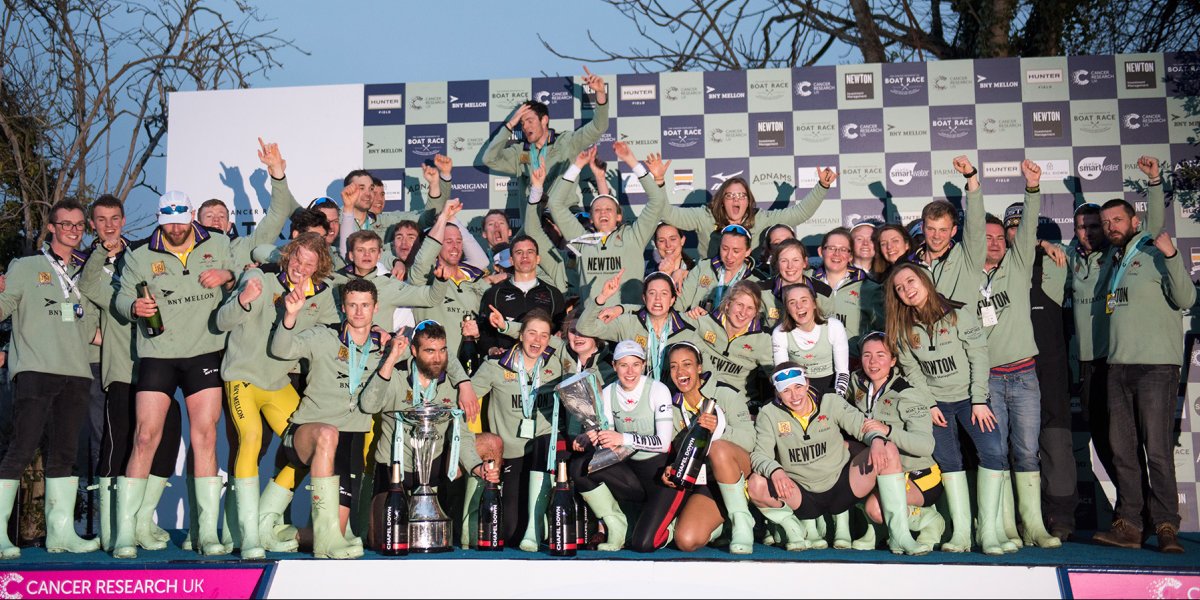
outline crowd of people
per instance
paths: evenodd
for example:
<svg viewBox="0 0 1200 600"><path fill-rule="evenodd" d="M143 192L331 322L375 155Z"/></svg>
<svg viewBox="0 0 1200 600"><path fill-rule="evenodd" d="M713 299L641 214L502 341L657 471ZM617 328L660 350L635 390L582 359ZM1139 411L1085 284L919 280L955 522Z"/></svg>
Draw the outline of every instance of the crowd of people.
<svg viewBox="0 0 1200 600"><path fill-rule="evenodd" d="M546 106L533 100L519 106L481 153L484 167L520 181L521 220L497 209L484 215L480 240L458 219L462 204L451 197L452 161L440 155L423 168L427 190L411 212L383 212L383 183L362 169L346 175L341 198L296 202L279 147L261 141L259 156L271 178L271 205L251 236L231 233L228 206L218 198L199 204L177 190L160 197L155 230L140 242L123 237L125 207L113 196L54 204L41 253L12 261L0 298L0 315L14 320L7 367L14 380L14 436L0 462L0 523L9 520L21 474L40 447L45 461L47 549L51 552L108 552L125 559L170 543L153 517L181 444L181 402L188 415L190 521L185 546L205 555L239 554L249 560L307 545L318 558L361 557L397 461L409 491L417 485L412 447L393 444L399 410L438 405L451 410L430 474L465 546L471 546L483 482L501 483L505 545L533 552L544 546L552 472L562 463L605 534L597 550L723 547L738 555L768 543L794 550L832 547L916 555L934 551L1007 554L1025 546L1056 548L1075 534L1077 476L1071 442L1069 347L1078 348L1081 405L1099 456L1118 490L1114 522L1095 542L1138 549L1152 532L1162 552L1182 552L1171 436L1184 347L1181 315L1197 294L1163 222L1162 173L1153 157L1138 160L1149 190L1145 222L1123 198L1077 206L1070 244L1038 239L1041 171L1032 160L1021 163L1026 197L997 217L986 212L978 170L965 155L953 159L963 207L935 198L911 224L871 222L825 232L813 257L795 233L822 202L838 174L823 168L804 198L778 210L761 210L746 180L734 176L716 188L706 206L676 206L664 188L671 162L654 153L639 158L619 140L612 149L645 189L646 203L634 217L609 187L609 169L594 147L609 123L604 81L588 72L583 83L597 98L594 118L573 132L551 130ZM104 389L99 466L100 536L86 540L75 532L75 455L94 377ZM599 427L585 430L560 405L555 386L582 372L596 382ZM680 439L693 425L713 432L703 469L692 487L677 487L671 465ZM290 524L288 505L305 477L312 483L311 531ZM259 462L271 432L282 440L273 479L260 485ZM229 483L219 475L217 439L230 434ZM0 527L0 556L13 559L21 553ZM609 467L589 468L605 449L625 457Z"/></svg>

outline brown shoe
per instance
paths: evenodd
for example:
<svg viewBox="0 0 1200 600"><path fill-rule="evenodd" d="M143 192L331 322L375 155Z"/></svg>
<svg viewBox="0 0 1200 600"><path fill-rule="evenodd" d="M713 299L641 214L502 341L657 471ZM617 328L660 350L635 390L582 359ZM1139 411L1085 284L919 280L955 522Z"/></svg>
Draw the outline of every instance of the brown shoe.
<svg viewBox="0 0 1200 600"><path fill-rule="evenodd" d="M1142 538L1141 531L1128 521L1118 518L1113 523L1109 531L1095 534L1092 541L1102 545L1133 549L1140 549Z"/></svg>
<svg viewBox="0 0 1200 600"><path fill-rule="evenodd" d="M1177 529L1174 525L1165 522L1160 524L1156 528L1156 533L1158 540L1158 547L1160 552L1177 554L1185 552L1183 548L1178 542L1177 535Z"/></svg>

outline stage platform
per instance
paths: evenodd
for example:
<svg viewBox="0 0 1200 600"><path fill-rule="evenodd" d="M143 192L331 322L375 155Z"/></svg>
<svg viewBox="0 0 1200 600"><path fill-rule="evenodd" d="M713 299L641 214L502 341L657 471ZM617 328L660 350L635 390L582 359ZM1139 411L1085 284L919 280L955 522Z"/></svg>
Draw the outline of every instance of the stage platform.
<svg viewBox="0 0 1200 600"><path fill-rule="evenodd" d="M717 547L689 553L666 549L653 553L580 551L573 560L511 549L494 553L455 550L448 553L391 558L371 552L355 561L316 560L302 553L271 554L268 561L242 561L234 557L205 558L179 549L179 533L166 551L142 552L136 561L118 560L101 553L77 556L49 553L39 548L23 548L21 559L0 564L0 598L76 597L96 598L238 597L242 598L442 596L503 598L553 594L549 597L605 597L623 595L642 597L904 597L1141 598L1200 598L1200 533L1181 534L1184 555L1163 555L1148 547L1138 551L1100 547L1081 540L1054 551L1029 548L1001 557L936 552L922 557L897 557L886 551L818 550L795 552L759 545L751 556L734 556Z"/></svg>

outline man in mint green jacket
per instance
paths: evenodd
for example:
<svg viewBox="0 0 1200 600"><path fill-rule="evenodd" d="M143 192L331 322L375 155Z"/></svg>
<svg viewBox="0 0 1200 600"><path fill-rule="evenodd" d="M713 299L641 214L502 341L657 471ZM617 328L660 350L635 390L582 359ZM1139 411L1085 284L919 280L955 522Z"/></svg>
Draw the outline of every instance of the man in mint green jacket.
<svg viewBox="0 0 1200 600"><path fill-rule="evenodd" d="M74 531L74 512L78 478L71 476L75 462L78 438L87 410L92 377L87 347L95 332L96 320L85 320L85 311L95 310L77 288L81 267L70 255L82 239L85 223L83 207L73 199L56 202L48 212L50 237L40 254L13 260L8 267L5 290L0 293L0 318L13 317L13 330L9 353L9 374L13 379L13 434L0 465L0 522L7 523L11 515L21 475L40 447L43 455L45 476L46 547L49 552L89 552L99 549L99 540L82 540ZM9 540L6 527L0 529L0 559L20 558L20 550Z"/></svg>
<svg viewBox="0 0 1200 600"><path fill-rule="evenodd" d="M1168 232L1138 232L1139 219L1131 205L1123 199L1112 199L1101 207L1101 223L1111 245L1104 258L1111 266L1104 307L1109 319L1108 372L1109 428L1117 492L1114 520L1110 531L1097 534L1094 539L1101 544L1138 549L1142 541L1141 521L1144 504L1142 478L1138 455L1144 452L1149 474L1149 514L1162 552L1183 553L1176 537L1180 521L1174 459L1174 419L1183 349L1181 311L1190 308L1196 300L1196 290ZM1162 186L1161 176L1149 180L1150 187Z"/></svg>

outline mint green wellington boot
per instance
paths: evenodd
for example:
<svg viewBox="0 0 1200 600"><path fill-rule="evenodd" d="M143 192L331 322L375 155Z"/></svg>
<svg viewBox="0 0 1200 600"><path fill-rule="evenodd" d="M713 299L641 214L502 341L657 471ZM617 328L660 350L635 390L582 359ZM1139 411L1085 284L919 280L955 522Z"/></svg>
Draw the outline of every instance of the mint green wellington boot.
<svg viewBox="0 0 1200 600"><path fill-rule="evenodd" d="M284 553L297 551L299 546L296 537L297 532L294 526L285 523L283 514L291 503L293 493L274 481L270 481L260 495L258 512L259 516L258 528L260 544L266 551Z"/></svg>
<svg viewBox="0 0 1200 600"><path fill-rule="evenodd" d="M605 484L601 484L595 489L588 492L581 492L581 495L590 508L597 519L602 520L607 532L607 541L598 545L597 549L603 551L617 551L623 548L627 531L628 522L617 501Z"/></svg>
<svg viewBox="0 0 1200 600"><path fill-rule="evenodd" d="M339 488L340 478L335 475L330 477L312 477L312 519L314 555L318 558L347 559L360 558L363 554L362 548L348 542L340 528L339 519Z"/></svg>
<svg viewBox="0 0 1200 600"><path fill-rule="evenodd" d="M75 506L78 494L78 477L73 477L45 478L45 503L44 507L47 533L46 540L46 548L49 553L85 553L98 550L100 546L100 539L84 540L77 535L74 525Z"/></svg>
<svg viewBox="0 0 1200 600"><path fill-rule="evenodd" d="M531 552L536 552L541 542L545 539L546 523L546 516L550 500L550 480L546 472L532 471L529 476L528 484L529 488L529 498L527 503L528 517L528 523L519 547L522 551Z"/></svg>
<svg viewBox="0 0 1200 600"><path fill-rule="evenodd" d="M113 557L121 559L132 559L137 557L136 528L136 519L137 513L141 506L147 483L146 479L118 477L114 493L116 504L114 515L115 535L113 542Z"/></svg>
<svg viewBox="0 0 1200 600"><path fill-rule="evenodd" d="M217 529L220 512L221 494L224 485L222 479L216 475L209 477L194 477L197 503L196 507L198 527L197 537L193 539L193 547L198 548L200 553L205 556L220 556L230 553L221 541Z"/></svg>
<svg viewBox="0 0 1200 600"><path fill-rule="evenodd" d="M811 548L806 529L801 520L796 517L793 510L785 506L776 508L759 507L760 511L766 519L781 526L786 540L785 549L791 551L802 551Z"/></svg>
<svg viewBox="0 0 1200 600"><path fill-rule="evenodd" d="M971 548L971 531L972 521L970 503L970 496L966 473L961 471L943 473L942 477L945 490L945 497L950 511L952 527L952 537L941 544L941 551L957 553L969 552Z"/></svg>
<svg viewBox="0 0 1200 600"><path fill-rule="evenodd" d="M928 554L932 548L913 539L909 525L909 508L907 503L906 482L904 473L887 475L879 475L876 480L879 493L882 513L888 529L888 546L892 553L916 556Z"/></svg>
<svg viewBox="0 0 1200 600"><path fill-rule="evenodd" d="M744 476L732 484L718 483L719 491L731 524L731 537L729 547L731 554L751 554L753 550L754 520L749 510L746 494L746 483Z"/></svg>
<svg viewBox="0 0 1200 600"><path fill-rule="evenodd" d="M1016 489L1021 519L1023 526L1023 535L1022 540L1025 545L1035 545L1044 549L1060 548L1062 544L1060 540L1048 532L1045 527L1041 509L1041 477L1039 472L1016 472Z"/></svg>

